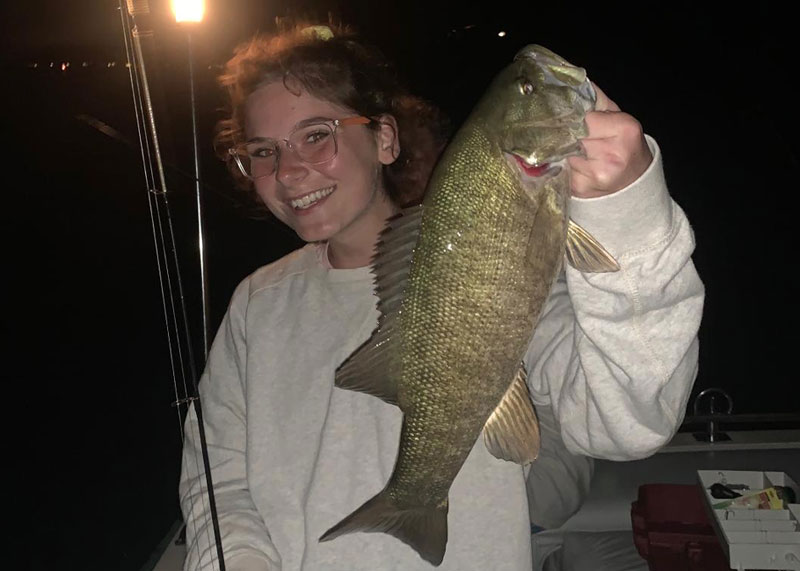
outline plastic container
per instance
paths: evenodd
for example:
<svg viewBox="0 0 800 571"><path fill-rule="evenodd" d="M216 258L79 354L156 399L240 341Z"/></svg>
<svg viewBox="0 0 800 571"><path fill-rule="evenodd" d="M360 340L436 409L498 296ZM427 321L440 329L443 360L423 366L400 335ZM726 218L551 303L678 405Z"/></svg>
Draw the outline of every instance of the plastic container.
<svg viewBox="0 0 800 571"><path fill-rule="evenodd" d="M702 489L695 485L647 484L639 487L637 500L632 503L631 514L635 546L639 554L646 560L651 571L731 571L727 558L708 516Z"/></svg>
<svg viewBox="0 0 800 571"><path fill-rule="evenodd" d="M708 490L713 483L720 482L737 486L745 495L777 487L792 489L794 498L800 497L800 487L784 472L735 471L728 470L716 471L700 470L697 475L701 485L697 488L703 497L704 505L731 567L741 570L800 570L800 504L778 502L774 507L765 502L760 510L733 505L720 508L720 500L712 497Z"/></svg>

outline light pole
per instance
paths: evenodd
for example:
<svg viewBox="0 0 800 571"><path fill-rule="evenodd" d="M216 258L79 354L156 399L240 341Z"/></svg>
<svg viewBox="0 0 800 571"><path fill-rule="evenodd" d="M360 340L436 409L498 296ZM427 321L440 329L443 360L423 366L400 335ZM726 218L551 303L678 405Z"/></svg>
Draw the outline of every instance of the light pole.
<svg viewBox="0 0 800 571"><path fill-rule="evenodd" d="M204 0L173 0L172 7L176 20L186 32L187 39L191 113L192 123L195 189L198 226L198 250L200 265L203 333L203 347L205 356L207 359L210 343L208 284L208 276L205 243L202 188L199 149L198 120L196 102L192 32L202 20L204 15Z"/></svg>

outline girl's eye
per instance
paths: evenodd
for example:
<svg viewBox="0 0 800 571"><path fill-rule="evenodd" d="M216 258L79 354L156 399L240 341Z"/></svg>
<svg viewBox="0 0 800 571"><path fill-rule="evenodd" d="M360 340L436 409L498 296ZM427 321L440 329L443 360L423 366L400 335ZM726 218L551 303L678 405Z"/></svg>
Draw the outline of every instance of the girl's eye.
<svg viewBox="0 0 800 571"><path fill-rule="evenodd" d="M260 147L251 148L247 153L253 158L270 158L276 155L276 151L274 146L264 146Z"/></svg>
<svg viewBox="0 0 800 571"><path fill-rule="evenodd" d="M330 134L330 132L326 130L316 130L305 134L303 140L303 144L307 145L311 145L318 144L324 141Z"/></svg>

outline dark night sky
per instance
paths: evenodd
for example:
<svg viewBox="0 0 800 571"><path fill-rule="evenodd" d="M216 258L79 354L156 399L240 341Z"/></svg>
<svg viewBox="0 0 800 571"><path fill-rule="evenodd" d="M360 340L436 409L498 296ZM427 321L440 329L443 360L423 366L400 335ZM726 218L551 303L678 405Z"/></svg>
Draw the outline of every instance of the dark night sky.
<svg viewBox="0 0 800 571"><path fill-rule="evenodd" d="M78 0L74 2L66 2L55 0L27 0L23 2L4 2L0 12L0 27L5 56L23 57L52 47L75 46L117 46L120 42L120 20L118 12L119 0ZM274 16L295 10L324 15L327 8L321 10L314 7L314 3L303 0L292 2L285 0L270 1L254 0L217 0L206 2L206 22L214 22L212 33L214 39L224 45L243 39L252 32L254 22L270 22ZM162 18L165 24L171 16L170 6L167 0L149 1L151 13Z"/></svg>
<svg viewBox="0 0 800 571"><path fill-rule="evenodd" d="M249 272L297 245L284 231L244 216L222 166L210 154L211 133L221 101L212 76L235 44L259 30L269 30L276 15L339 16L385 50L418 91L438 103L458 122L469 110L495 72L525 43L539 42L589 70L589 75L660 142L671 193L690 216L697 238L696 263L709 294L701 332L701 364L696 389L722 385L734 395L737 412L797 413L794 326L797 320L796 283L786 275L793 268L798 185L797 94L790 82L796 74L795 20L766 3L716 11L697 2L641 2L632 10L615 3L486 2L469 6L432 1L378 2L374 0L218 0L208 3L207 20L197 32L204 177L207 184L210 279L213 323L218 322L234 286ZM117 0L26 0L0 7L0 65L8 81L0 96L0 129L17 152L3 156L22 182L7 186L0 224L8 233L11 293L3 325L12 332L6 383L21 393L7 401L30 412L20 462L22 476L34 491L17 495L29 515L28 536L53 548L30 547L32 569L138 569L177 517L175 488L179 445L152 242L138 149L102 134L77 118L88 114L136 140L129 81L124 69L61 73L25 69L25 63L42 58L119 58L124 56ZM177 170L190 171L183 36L167 16L167 2L151 2L164 59L160 114L165 151L177 166L170 177L180 252L186 262L188 298L196 326L198 312L192 186Z"/></svg>
<svg viewBox="0 0 800 571"><path fill-rule="evenodd" d="M111 44L117 42L119 34L119 18L114 8L117 4L112 0L81 0L77 2L62 2L43 0L29 0L25 2L4 2L3 7L2 30L3 44L14 46L19 53L39 49L48 45L61 45L88 42L98 44Z"/></svg>
<svg viewBox="0 0 800 571"><path fill-rule="evenodd" d="M235 44L259 30L270 30L277 15L333 16L353 25L389 53L417 91L439 103L459 123L501 64L526 42L542 43L581 66L625 110L634 115L661 144L672 192L689 214L699 239L696 261L710 290L704 347L713 373L698 384L712 386L740 369L726 362L730 348L716 331L737 332L736 355L748 350L751 327L762 327L757 354L771 356L748 367L753 375L767 364L771 375L784 375L785 335L768 342L762 332L774 331L775 311L760 315L752 299L782 299L785 283L771 284L760 267L779 267L785 258L780 248L791 240L779 226L772 241L762 229L776 226L770 206L778 198L784 212L797 201L793 192L781 197L780 190L796 187L798 164L796 93L785 87L795 68L790 19L764 2L753 8L719 10L688 2L644 3L624 9L577 3L544 4L526 1L451 6L443 2L415 0L376 3L370 0L218 0L207 3L206 21L195 32L202 86L199 103L207 113L201 126L207 144L221 101L212 76ZM17 66L38 58L124 58L117 0L51 1L33 0L2 5L2 59ZM150 2L164 65L175 84L165 84L164 130L177 158L186 156L185 99L177 86L184 69L184 36L170 19L169 3ZM123 77L118 93L101 92L87 75L86 84L70 92L75 98L70 113L95 116L135 139L135 131L127 129L132 113ZM224 188L230 186L215 159L206 160L207 177ZM223 292L247 270L238 268L215 278L224 283ZM4 90L4 109L13 109L17 97ZM46 105L55 108L61 101L50 98ZM218 301L214 310L221 313L226 303ZM509 33L503 40L496 35L501 28Z"/></svg>

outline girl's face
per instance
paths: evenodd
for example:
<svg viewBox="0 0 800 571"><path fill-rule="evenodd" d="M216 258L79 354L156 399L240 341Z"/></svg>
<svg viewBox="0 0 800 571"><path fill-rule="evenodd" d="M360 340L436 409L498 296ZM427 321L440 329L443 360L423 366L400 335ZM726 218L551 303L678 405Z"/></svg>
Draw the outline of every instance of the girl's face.
<svg viewBox="0 0 800 571"><path fill-rule="evenodd" d="M276 171L271 175L254 180L256 192L271 212L306 241L329 241L329 254L338 246L365 247L370 253L386 219L395 211L382 186L381 166L392 162L397 153L395 131L390 123L376 131L365 125L348 125L337 128L335 135L338 145L338 154L328 162L313 165L304 163L282 142L279 146L279 161ZM313 118L330 119L344 119L358 114L350 110L300 91L299 95L291 93L280 81L261 86L248 97L245 109L245 133L247 141L257 137L283 141L299 122Z"/></svg>

